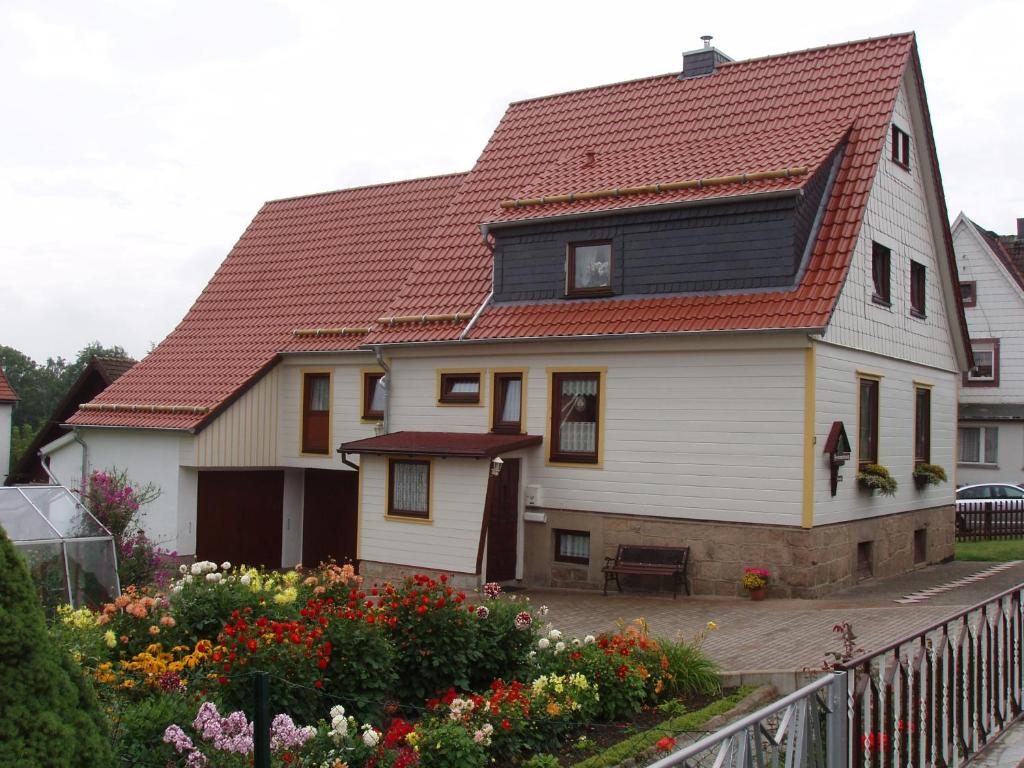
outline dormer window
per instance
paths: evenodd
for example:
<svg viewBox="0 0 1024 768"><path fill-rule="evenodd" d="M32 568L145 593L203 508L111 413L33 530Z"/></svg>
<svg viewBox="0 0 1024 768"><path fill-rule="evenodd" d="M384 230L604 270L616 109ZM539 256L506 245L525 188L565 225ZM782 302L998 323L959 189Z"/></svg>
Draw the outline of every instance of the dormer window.
<svg viewBox="0 0 1024 768"><path fill-rule="evenodd" d="M892 146L891 159L898 165L908 171L910 167L910 139L909 135L893 124L891 133L892 135Z"/></svg>
<svg viewBox="0 0 1024 768"><path fill-rule="evenodd" d="M568 244L567 265L567 278L566 295L570 297L608 295L612 293L612 241L591 241Z"/></svg>

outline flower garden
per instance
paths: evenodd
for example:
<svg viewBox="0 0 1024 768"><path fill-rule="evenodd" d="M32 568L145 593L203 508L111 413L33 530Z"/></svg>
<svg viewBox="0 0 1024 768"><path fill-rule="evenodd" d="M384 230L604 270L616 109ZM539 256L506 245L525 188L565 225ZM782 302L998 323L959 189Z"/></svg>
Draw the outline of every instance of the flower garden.
<svg viewBox="0 0 1024 768"><path fill-rule="evenodd" d="M454 588L446 576L416 575L399 584L366 585L350 566L332 564L280 573L201 561L184 567L164 590L130 587L115 601L97 610L62 608L50 625L51 634L91 678L108 720L114 753L126 764L162 766L249 766L253 760L256 676L267 674L272 764L332 768L429 766L546 765L538 755L581 736L587 724L628 720L646 708L689 694L709 695L718 692L717 669L700 651L700 636L687 642L650 638L642 621L613 633L569 639L545 622L546 608L503 594L495 583L471 594Z"/></svg>

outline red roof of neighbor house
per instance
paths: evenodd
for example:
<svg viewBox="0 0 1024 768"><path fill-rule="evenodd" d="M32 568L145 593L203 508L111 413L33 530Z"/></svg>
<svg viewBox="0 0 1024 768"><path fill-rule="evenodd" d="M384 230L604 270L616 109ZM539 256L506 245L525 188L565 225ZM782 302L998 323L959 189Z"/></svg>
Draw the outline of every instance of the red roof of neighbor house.
<svg viewBox="0 0 1024 768"><path fill-rule="evenodd" d="M19 398L9 383L2 369L0 369L0 402L16 402Z"/></svg>
<svg viewBox="0 0 1024 768"><path fill-rule="evenodd" d="M362 344L365 333L294 334L301 329L367 328L383 313L444 207L464 177L456 174L268 202L259 212L180 324L156 349L69 420L69 424L187 429L195 428L241 392L284 351L351 350Z"/></svg>
<svg viewBox="0 0 1024 768"><path fill-rule="evenodd" d="M465 174L364 188L267 203L179 326L155 351L71 420L73 424L195 429L211 419L285 351L355 349L362 345L457 340L491 289L491 255L481 236L480 225L507 226L534 219L769 192L798 191L844 141L845 147L814 247L800 284L791 290L633 298L628 297L486 307L467 334L472 339L821 328L829 321L847 272L903 73L916 58L913 34L905 34L720 65L712 75L680 80L675 73L515 103L508 109L472 171ZM789 176L616 197L503 207L502 201L791 169L807 169Z"/></svg>
<svg viewBox="0 0 1024 768"><path fill-rule="evenodd" d="M401 431L375 437L348 442L341 445L340 450L351 454L417 455L473 458L494 457L500 454L539 445L544 441L542 436L514 434L435 432Z"/></svg>
<svg viewBox="0 0 1024 768"><path fill-rule="evenodd" d="M725 174L771 170L803 164L816 167L849 131L849 139L808 268L800 285L793 290L745 294L599 299L561 304L523 304L487 307L467 337L477 339L603 334L823 327L828 321L844 281L902 77L915 43L912 33L721 65L713 75L681 80L672 74L516 103L510 107L387 314L400 315L472 311L482 304L490 287L490 255L481 241L478 224L526 217L583 213L703 196L736 195L751 191L751 184L712 188L675 196L654 195L502 210L501 200L570 193L585 185L650 184ZM368 339L377 343L426 341L457 338L464 327L428 323L383 328ZM793 188L804 181L758 182L758 189ZM628 169L630 155L640 159L640 168Z"/></svg>
<svg viewBox="0 0 1024 768"><path fill-rule="evenodd" d="M990 249L1021 289L1024 290L1024 276L997 234L983 228L965 216L964 218L976 229Z"/></svg>

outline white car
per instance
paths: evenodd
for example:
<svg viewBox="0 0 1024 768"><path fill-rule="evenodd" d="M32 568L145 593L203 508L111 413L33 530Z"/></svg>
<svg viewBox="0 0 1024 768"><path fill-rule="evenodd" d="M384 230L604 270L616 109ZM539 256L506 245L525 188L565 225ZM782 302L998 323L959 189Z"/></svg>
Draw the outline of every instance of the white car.
<svg viewBox="0 0 1024 768"><path fill-rule="evenodd" d="M962 504L962 502L1005 501L1017 500L1024 503L1024 488L1010 483L984 483L964 486L956 490L956 496L957 508L965 508L976 509L980 506L976 504ZM1010 508L1015 508L1015 505L1006 505Z"/></svg>

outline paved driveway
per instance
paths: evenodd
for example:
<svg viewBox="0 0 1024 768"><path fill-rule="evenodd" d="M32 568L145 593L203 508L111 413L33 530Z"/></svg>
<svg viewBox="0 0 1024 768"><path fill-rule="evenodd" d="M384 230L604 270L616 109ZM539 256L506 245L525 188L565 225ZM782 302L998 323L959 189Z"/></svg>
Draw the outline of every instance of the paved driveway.
<svg viewBox="0 0 1024 768"><path fill-rule="evenodd" d="M899 577L870 580L821 600L768 599L759 603L740 598L668 596L630 593L602 595L598 592L529 590L532 603L548 605L550 624L572 637L615 628L617 621L629 622L641 616L649 623L652 634L673 637L680 633L688 639L713 621L718 629L707 633L703 649L728 672L789 672L820 668L826 651L840 651L840 640L831 628L844 621L850 622L862 648L867 652L926 627L1024 581L1024 563L1019 563L975 581L924 596L918 603L896 603L906 595L947 586L990 568L992 563L954 562L925 568Z"/></svg>

